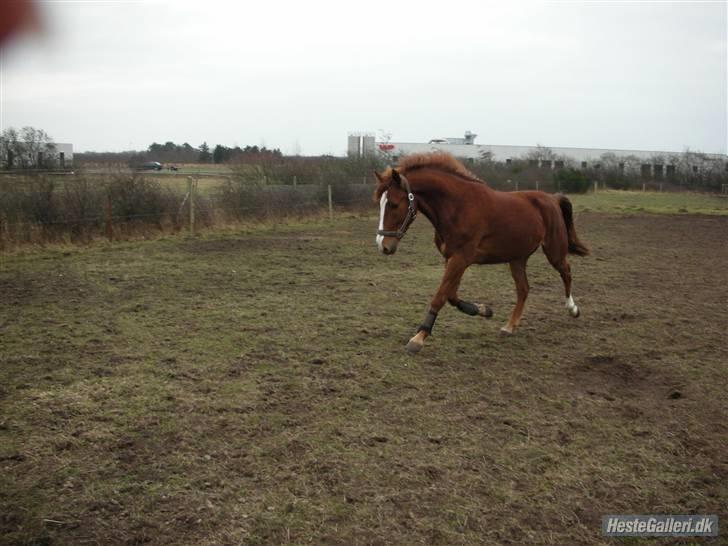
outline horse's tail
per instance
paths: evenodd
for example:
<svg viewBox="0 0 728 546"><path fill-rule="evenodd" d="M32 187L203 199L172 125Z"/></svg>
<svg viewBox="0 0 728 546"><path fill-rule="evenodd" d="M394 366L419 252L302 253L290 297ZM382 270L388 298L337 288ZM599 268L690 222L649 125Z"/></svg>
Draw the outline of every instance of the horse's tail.
<svg viewBox="0 0 728 546"><path fill-rule="evenodd" d="M573 220L573 211L572 204L566 196L562 195L558 195L557 198L567 230L568 242L568 253L580 256L587 256L590 252L589 248L580 241L576 233Z"/></svg>

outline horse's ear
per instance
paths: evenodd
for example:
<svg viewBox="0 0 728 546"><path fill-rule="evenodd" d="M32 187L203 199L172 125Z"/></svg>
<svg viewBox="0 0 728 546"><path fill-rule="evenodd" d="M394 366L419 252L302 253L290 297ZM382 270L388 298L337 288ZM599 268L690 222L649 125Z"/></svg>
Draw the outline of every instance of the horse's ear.
<svg viewBox="0 0 728 546"><path fill-rule="evenodd" d="M381 175L375 170L374 173L379 182L382 183L383 181L383 179Z"/></svg>
<svg viewBox="0 0 728 546"><path fill-rule="evenodd" d="M401 178L400 174L396 169L392 169L391 174L392 181L399 185L401 182Z"/></svg>

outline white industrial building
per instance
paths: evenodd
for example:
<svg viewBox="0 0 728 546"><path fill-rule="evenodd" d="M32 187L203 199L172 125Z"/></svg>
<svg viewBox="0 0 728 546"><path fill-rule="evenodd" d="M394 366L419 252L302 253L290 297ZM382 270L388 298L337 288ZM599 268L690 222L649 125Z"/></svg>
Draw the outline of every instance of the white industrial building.
<svg viewBox="0 0 728 546"><path fill-rule="evenodd" d="M69 168L73 166L73 145L70 143L54 143L57 166L62 169Z"/></svg>
<svg viewBox="0 0 728 546"><path fill-rule="evenodd" d="M476 134L467 131L463 137L451 138L436 138L426 142L412 142L376 141L374 135L367 133L352 133L349 137L348 156L358 157L378 153L394 160L404 155L437 151L447 152L456 157L468 160L487 160L505 163L521 160L540 167L555 168L566 166L585 169L606 166L611 163L620 169L639 170L644 174L657 175L673 172L679 164L684 169L686 158L690 163L690 168L696 171L705 167L728 169L728 156L721 154L684 153L657 151L559 147L495 145L475 144Z"/></svg>

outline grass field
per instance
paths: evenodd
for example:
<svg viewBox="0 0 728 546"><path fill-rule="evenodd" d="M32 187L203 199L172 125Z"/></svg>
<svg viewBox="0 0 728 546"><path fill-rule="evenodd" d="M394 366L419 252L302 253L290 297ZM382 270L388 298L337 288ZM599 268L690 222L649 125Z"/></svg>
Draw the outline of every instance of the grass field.
<svg viewBox="0 0 728 546"><path fill-rule="evenodd" d="M395 256L384 258L374 248L375 216L341 215L332 223L317 220L215 231L196 238L164 237L147 241L27 250L0 257L0 543L9 544L614 544L600 537L600 516L609 513L717 513L728 517L728 376L726 367L728 224L727 216L594 213L611 205L576 196L579 235L592 246L593 256L571 260L580 319L571 319L564 308L561 281L539 252L529 264L531 290L521 329L509 339L496 336L516 298L507 266L473 267L464 275L462 297L492 304L496 316L488 321L443 309L433 336L419 355L410 358L403 351L439 281L443 264L432 243L432 228L422 217L413 226ZM651 539L627 544L688 544L674 539ZM724 199L701 206L725 209ZM673 206L657 200L642 208Z"/></svg>
<svg viewBox="0 0 728 546"><path fill-rule="evenodd" d="M589 211L610 212L630 214L648 213L665 214L691 214L728 215L728 195L716 195L686 192L682 193L621 191L610 190L570 196L576 211Z"/></svg>

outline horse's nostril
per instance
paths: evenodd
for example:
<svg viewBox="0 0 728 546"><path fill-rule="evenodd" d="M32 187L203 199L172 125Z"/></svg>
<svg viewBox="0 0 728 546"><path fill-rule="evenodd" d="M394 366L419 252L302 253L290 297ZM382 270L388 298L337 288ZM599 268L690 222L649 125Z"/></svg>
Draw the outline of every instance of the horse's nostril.
<svg viewBox="0 0 728 546"><path fill-rule="evenodd" d="M391 251L388 246L383 246L382 248L382 252L386 255L392 254L391 253Z"/></svg>

